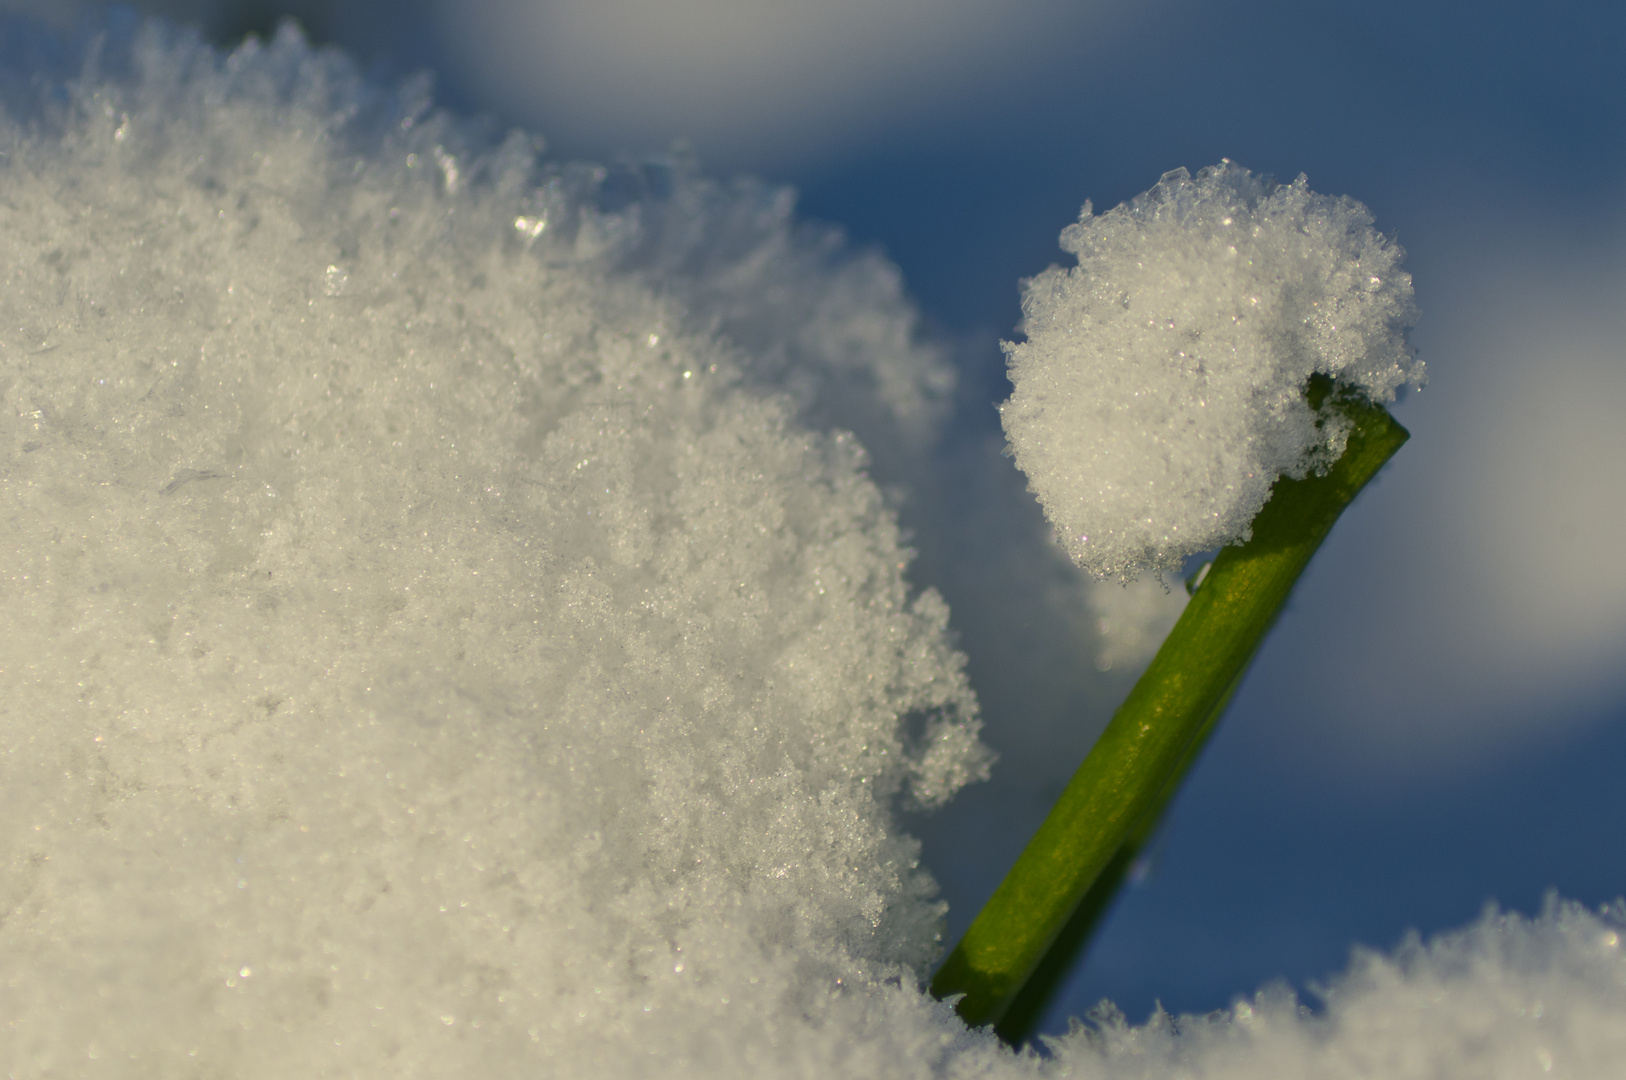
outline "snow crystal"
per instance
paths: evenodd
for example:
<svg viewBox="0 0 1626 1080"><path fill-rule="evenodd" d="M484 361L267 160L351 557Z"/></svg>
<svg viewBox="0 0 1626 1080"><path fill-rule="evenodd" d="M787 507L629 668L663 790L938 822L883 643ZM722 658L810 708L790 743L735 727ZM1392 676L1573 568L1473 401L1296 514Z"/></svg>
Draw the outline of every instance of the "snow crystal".
<svg viewBox="0 0 1626 1080"><path fill-rule="evenodd" d="M1183 169L1169 173L1150 191L1097 217L1086 202L1080 221L1062 232L1062 247L1079 259L1071 270L1053 267L1024 284L1024 342L1006 345L1015 392L1001 410L1011 448L1071 556L1096 577L1134 578L1143 567L1171 571L1190 556L1244 539L1278 476L1301 477L1341 454L1348 425L1311 409L1304 390L1312 374L1324 374L1388 403L1402 385L1420 385L1422 370L1404 341L1414 317L1410 277L1399 268L1404 252L1374 231L1362 204L1313 194L1303 178L1278 186L1228 162L1191 175Z"/></svg>
<svg viewBox="0 0 1626 1080"><path fill-rule="evenodd" d="M1618 1074L1626 1056L1626 962L1621 945L1626 928L1626 904L1618 902L1596 914L1553 898L1535 921L1490 910L1475 925L1425 943L1414 936L1391 955L1358 950L1349 969L1317 994L1324 1008L1313 1014L1286 987L1274 987L1211 1016L1171 1018L1160 1013L1135 1028L1108 1006L1053 1045L1057 1056L1078 1080L1158 1080L1175 1076L1197 1080L1252 1080L1263 1077L1320 1077L1329 1080L1416 1080L1558 1076L1601 1080Z"/></svg>
<svg viewBox="0 0 1626 1080"><path fill-rule="evenodd" d="M936 593L910 593L897 528L851 435L813 433L796 418L797 395L757 391L755 365L793 360L817 383L827 320L859 325L834 350L846 375L872 365L884 407L921 411L940 390L930 354L879 355L866 343L893 335L894 293L849 287L863 265L830 268L754 354L693 328L707 312L677 303L737 269L714 243L709 263L659 296L625 265L649 233L634 207L608 208L610 172L538 170L523 139L477 155L410 93L384 97L291 34L227 57L153 26L96 62L123 75L80 80L3 129L0 526L5 555L0 732L5 748L4 1060L21 1075L507 1075L546 1067L580 1075L723 1066L743 1033L791 1016L823 1016L847 987L912 984L939 952L941 905L893 806L938 804L984 768L971 696ZM823 250L786 236L782 214L756 231L781 290ZM738 262L751 255L751 221L731 224ZM681 189L661 208L674 232L688 212ZM721 211L703 203L688 227L716 232ZM746 217L749 193L722 206Z"/></svg>
<svg viewBox="0 0 1626 1080"><path fill-rule="evenodd" d="M223 56L155 24L123 37L116 26L73 82L17 68L0 81L0 568L0 845L0 1067L19 1077L923 1077L1356 1076L1608 1075L1622 1057L1625 911L1554 906L1537 922L1495 916L1457 937L1360 959L1313 1017L1279 993L1213 1016L1127 1025L1105 1013L1036 1056L967 1029L918 982L939 950L940 903L894 808L938 805L985 768L972 697L937 594L907 588L898 529L849 426L923 453L950 383L940 356L917 344L893 271L794 226L783 198L759 186L711 186L680 161L610 169L541 166L524 136L485 151L412 88L385 94L291 34Z"/></svg>

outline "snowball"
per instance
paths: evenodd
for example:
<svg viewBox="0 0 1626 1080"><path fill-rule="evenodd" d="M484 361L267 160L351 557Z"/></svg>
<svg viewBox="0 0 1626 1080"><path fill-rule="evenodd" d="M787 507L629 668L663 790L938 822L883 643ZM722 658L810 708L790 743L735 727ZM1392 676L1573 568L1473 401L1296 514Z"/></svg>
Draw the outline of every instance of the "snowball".
<svg viewBox="0 0 1626 1080"><path fill-rule="evenodd" d="M1006 345L1014 394L1001 410L1010 446L1070 555L1095 577L1134 578L1142 568L1173 570L1191 555L1243 540L1278 476L1300 477L1337 459L1349 431L1339 416L1312 410L1304 394L1309 377L1319 373L1388 403L1401 385L1421 385L1423 370L1404 340L1414 317L1410 277L1399 268L1404 251L1374 231L1364 205L1311 193L1304 177L1280 186L1227 162L1192 175L1183 169L1168 173L1150 192L1097 217L1086 202L1080 221L1062 232L1062 247L1079 259L1074 269L1052 268L1023 284L1024 342Z"/></svg>

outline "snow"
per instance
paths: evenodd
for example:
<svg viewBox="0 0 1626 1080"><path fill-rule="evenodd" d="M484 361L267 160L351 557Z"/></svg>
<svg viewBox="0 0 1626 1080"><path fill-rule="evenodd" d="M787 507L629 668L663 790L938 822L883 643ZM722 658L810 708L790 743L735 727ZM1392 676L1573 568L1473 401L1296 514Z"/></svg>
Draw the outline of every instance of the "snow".
<svg viewBox="0 0 1626 1080"><path fill-rule="evenodd" d="M1300 477L1338 457L1348 430L1336 416L1316 414L1303 395L1312 374L1327 375L1386 404L1403 385L1420 386L1423 370L1404 340L1415 317L1410 278L1400 267L1403 251L1373 230L1371 215L1356 201L1315 195L1303 177L1279 186L1228 162L1191 175L1184 168L1168 174L1150 191L1097 217L1086 202L1080 221L1062 232L1062 247L1079 260L1071 270L1054 267L1023 284L1025 342L1006 345L1014 393L1001 411L1012 451L1072 558L1095 577L1133 579L1143 567L1172 572L1191 556L1243 539L1278 476Z"/></svg>
<svg viewBox="0 0 1626 1080"><path fill-rule="evenodd" d="M852 981L877 983L933 958L941 909L893 806L938 803L984 769L972 698L935 593L909 594L897 531L851 435L814 433L795 422L793 396L752 390L750 367L814 353L840 272L799 302L813 306L781 349L764 332L750 361L638 282L634 215L601 213L585 201L597 172L539 175L513 140L488 159L457 156L454 131L413 102L369 101L344 64L289 37L226 59L152 31L133 47L130 80L80 85L51 137L5 132L6 553L5 826L14 886L1 939L9 970L33 973L7 991L14 1056L109 1053L118 1068L227 1070L246 1056L260 1075L391 1067L413 1076L559 1062L616 1073L625 1041L608 1037L649 1010L672 1060L712 1061L747 1027ZM932 358L902 352L900 386L880 390L906 421L931 393ZM888 295L873 287L846 337L887 336ZM549 223L533 238L512 227L526 215Z"/></svg>
<svg viewBox="0 0 1626 1080"><path fill-rule="evenodd" d="M60 82L62 50L37 52L37 79L10 77L0 136L0 607L0 830L6 864L0 919L0 1064L20 1077L887 1076L1395 1075L1536 1075L1604 1076L1622 1055L1622 909L1593 914L1557 904L1536 921L1494 916L1456 938L1357 961L1314 1017L1276 993L1213 1017L1078 1029L1044 1056L1011 1053L924 994L920 981L940 952L941 903L897 811L939 805L987 770L973 697L939 596L906 580L909 555L859 439L914 462L929 454L953 373L917 336L894 270L794 224L786 198L757 184L711 184L682 161L610 169L545 164L524 135L488 147L410 88L385 92L290 33L224 57L161 25L114 24L77 79Z"/></svg>
<svg viewBox="0 0 1626 1080"><path fill-rule="evenodd" d="M1440 1077L1504 1078L1554 1076L1600 1078L1617 1074L1626 1054L1626 982L1622 982L1621 935L1626 906L1618 902L1599 914L1552 898L1536 920L1488 909L1476 924L1426 942L1411 937L1390 955L1357 949L1348 970L1317 993L1319 1009L1312 1011L1286 987L1275 986L1212 1015L1173 1019L1159 1013L1137 1028L1107 1007L1056 1044L1057 1056L1077 1078L1227 1080L1259 1077L1409 1080Z"/></svg>

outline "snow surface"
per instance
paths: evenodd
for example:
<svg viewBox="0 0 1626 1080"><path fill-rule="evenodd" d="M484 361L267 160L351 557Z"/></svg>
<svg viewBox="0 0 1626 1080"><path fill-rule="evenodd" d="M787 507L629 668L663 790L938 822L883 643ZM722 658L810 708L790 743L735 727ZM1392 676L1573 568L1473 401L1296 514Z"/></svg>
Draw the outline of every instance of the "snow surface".
<svg viewBox="0 0 1626 1080"><path fill-rule="evenodd" d="M7 26L0 146L0 610L0 830L6 863L0 912L0 1064L19 1077L1462 1076L1605 1075L1626 1056L1625 911L1554 906L1535 922L1493 915L1461 936L1357 961L1313 1017L1276 991L1220 1015L1130 1027L1105 1015L1038 1055L1014 1055L925 995L918 982L939 952L940 903L895 810L939 804L988 766L942 600L905 583L908 555L851 428L905 455L926 453L952 377L939 355L918 345L894 272L794 226L784 197L755 185L712 186L682 163L615 169L539 165L525 136L488 148L413 91L383 92L291 34L224 56L152 23L113 31L85 63L74 49Z"/></svg>
<svg viewBox="0 0 1626 1080"><path fill-rule="evenodd" d="M1001 412L1012 450L1069 554L1095 577L1133 579L1144 566L1170 572L1191 556L1244 539L1278 476L1301 477L1341 454L1348 425L1310 409L1303 390L1312 374L1326 374L1384 404L1404 385L1420 385L1423 370L1404 340L1415 318L1410 277L1400 269L1403 250L1374 231L1365 206L1311 193L1304 177L1279 186L1228 162L1191 174L1182 168L1169 173L1150 191L1097 217L1086 202L1080 221L1062 232L1062 247L1079 260L1071 270L1053 267L1023 284L1024 342L1006 345L1014 393Z"/></svg>

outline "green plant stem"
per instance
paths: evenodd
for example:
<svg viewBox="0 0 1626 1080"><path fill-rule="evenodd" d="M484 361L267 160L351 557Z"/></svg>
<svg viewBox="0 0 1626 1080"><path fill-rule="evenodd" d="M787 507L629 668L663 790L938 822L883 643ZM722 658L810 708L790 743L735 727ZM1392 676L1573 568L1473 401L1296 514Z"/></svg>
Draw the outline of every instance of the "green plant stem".
<svg viewBox="0 0 1626 1080"><path fill-rule="evenodd" d="M1017 1047L1030 1040L1067 975L1078 966L1095 931L1110 911L1113 902L1161 822L1163 814L1206 745L1207 737L1223 714L1241 681L1240 676L1231 686L1195 738L1150 812L1135 826L1116 853L1092 883L1084 897L993 1028L1002 1041Z"/></svg>
<svg viewBox="0 0 1626 1080"><path fill-rule="evenodd" d="M1171 633L1009 873L937 973L930 988L939 999L963 993L956 1010L970 1026L997 1024L1095 886L1111 867L1120 881L1201 747L1302 572L1340 514L1409 436L1384 410L1350 395L1327 403L1354 421L1346 450L1325 475L1278 481L1268 502L1253 523L1250 541L1222 551ZM1096 907L1103 911L1111 897L1096 897ZM1326 389L1312 387L1312 401L1324 394Z"/></svg>

